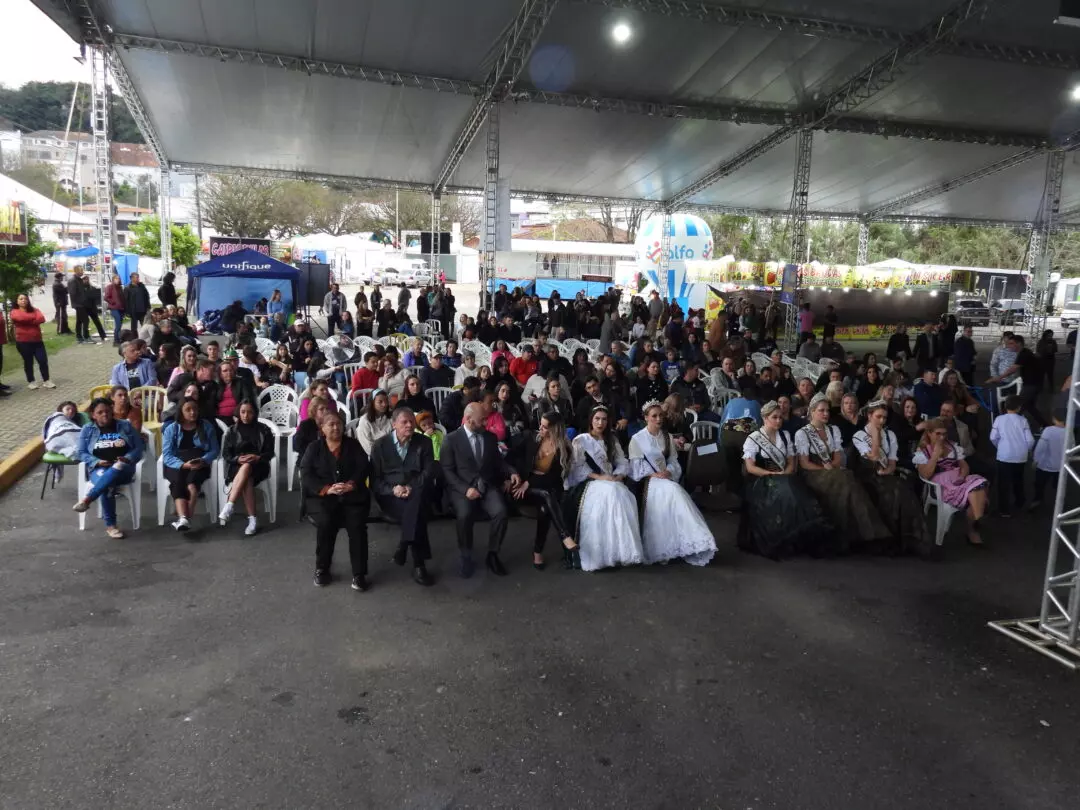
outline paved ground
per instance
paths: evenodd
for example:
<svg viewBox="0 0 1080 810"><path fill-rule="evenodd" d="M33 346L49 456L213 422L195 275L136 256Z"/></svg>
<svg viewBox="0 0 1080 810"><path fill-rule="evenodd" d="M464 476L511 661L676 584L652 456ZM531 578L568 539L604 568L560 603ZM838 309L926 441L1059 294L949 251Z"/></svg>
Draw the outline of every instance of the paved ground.
<svg viewBox="0 0 1080 810"><path fill-rule="evenodd" d="M6 363L2 381L15 389L13 395L0 401L0 459L5 458L25 442L39 435L44 419L54 411L59 403L69 399L79 403L85 400L92 386L108 383L109 370L120 360L110 340L105 346L76 345L63 349L49 357L51 379L59 386L53 390L46 389L30 390L26 387L26 381L21 363ZM45 328L50 334L55 327L46 324ZM35 377L41 381L35 364Z"/></svg>
<svg viewBox="0 0 1080 810"><path fill-rule="evenodd" d="M391 530L373 525L373 590L357 595L341 581L324 591L312 587L313 530L281 510L279 524L253 540L241 537L241 523L184 537L156 527L149 511L142 531L121 542L107 540L93 517L85 534L75 531L73 479L39 503L34 477L0 498L0 805L7 808L580 808L973 808L1074 808L1080 710L1076 675L987 629L986 620L1028 616L1038 607L1047 518L996 523L985 532L991 548L975 551L954 532L941 563L861 558L773 563L735 551L731 516L709 515L722 551L706 570L680 564L587 574L529 567L532 523L513 521L505 552L509 578L454 576L452 526L441 522L434 532L436 587L422 590L389 561ZM344 546L334 571L348 572Z"/></svg>

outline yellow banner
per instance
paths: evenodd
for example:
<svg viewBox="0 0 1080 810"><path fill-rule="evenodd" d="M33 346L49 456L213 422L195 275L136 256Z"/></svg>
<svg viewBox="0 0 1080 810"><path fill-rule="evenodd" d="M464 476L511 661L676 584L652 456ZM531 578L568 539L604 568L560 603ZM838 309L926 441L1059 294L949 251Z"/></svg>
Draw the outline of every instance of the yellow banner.
<svg viewBox="0 0 1080 810"><path fill-rule="evenodd" d="M706 294L706 322L710 322L718 317L718 315L724 311L725 307L725 302L720 293L713 288L709 287Z"/></svg>

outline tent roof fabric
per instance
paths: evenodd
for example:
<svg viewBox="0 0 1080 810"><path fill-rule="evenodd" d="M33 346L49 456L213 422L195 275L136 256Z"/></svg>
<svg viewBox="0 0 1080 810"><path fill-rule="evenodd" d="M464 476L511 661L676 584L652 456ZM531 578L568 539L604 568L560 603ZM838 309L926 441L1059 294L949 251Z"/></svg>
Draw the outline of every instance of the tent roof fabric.
<svg viewBox="0 0 1080 810"><path fill-rule="evenodd" d="M193 4L164 0L99 0L98 23L121 43L116 52L172 164L180 166L245 168L313 176L367 178L429 186L434 184L487 79L522 0L218 0ZM783 115L804 113L908 37L957 6L957 0L703 0L688 4L654 0L559 0L502 108L500 170L515 191L665 201L780 127ZM1058 0L998 0L962 24L955 38L905 64L899 75L849 114L867 135L840 128L815 132L809 207L814 211L860 216L907 192L947 181L1020 151L990 136L1005 131L1048 142L1080 131L1080 106L1069 98L1080 64L1080 29L1054 25ZM893 214L1032 222L1040 213L1046 161L1038 158ZM692 204L785 211L791 198L796 146L793 138L689 199ZM649 113L648 105L728 105L772 115L767 124L664 112ZM481 129L450 179L450 186L476 190L486 179L485 139ZM89 29L79 4L33 0L76 38ZM1068 156L1061 207L1080 223L1080 169L1076 152ZM770 18L737 25L707 13L711 9L769 12ZM879 127L933 127L929 135L875 135ZM631 25L632 40L620 47L609 36L616 19ZM808 30L816 19L844 24L856 33ZM633 113L592 101L613 99L639 105ZM809 18L788 25L782 15ZM955 133L978 129L978 139Z"/></svg>
<svg viewBox="0 0 1080 810"><path fill-rule="evenodd" d="M296 281L300 279L300 272L297 268L250 249L244 249L225 256L215 258L190 268L187 272L189 280L201 277L253 275L263 278L278 278Z"/></svg>

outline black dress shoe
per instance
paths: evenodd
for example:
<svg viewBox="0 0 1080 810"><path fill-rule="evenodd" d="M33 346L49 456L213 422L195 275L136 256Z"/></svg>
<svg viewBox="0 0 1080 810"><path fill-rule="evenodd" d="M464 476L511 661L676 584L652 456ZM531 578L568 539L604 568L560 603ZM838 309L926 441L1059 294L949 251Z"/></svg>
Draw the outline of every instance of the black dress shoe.
<svg viewBox="0 0 1080 810"><path fill-rule="evenodd" d="M460 560L460 576L463 578L470 578L473 574L475 570L475 566L472 557L467 555L463 555Z"/></svg>
<svg viewBox="0 0 1080 810"><path fill-rule="evenodd" d="M314 582L316 586L323 587L327 586L331 583L332 579L330 572L327 570L317 569L315 573Z"/></svg>
<svg viewBox="0 0 1080 810"><path fill-rule="evenodd" d="M351 588L354 590L364 592L368 590L370 586L364 575L355 575L352 577Z"/></svg>
<svg viewBox="0 0 1080 810"><path fill-rule="evenodd" d="M406 562L406 554L407 550L405 546L400 546L394 553L392 557L393 562L399 566L404 566Z"/></svg>
<svg viewBox="0 0 1080 810"><path fill-rule="evenodd" d="M498 576L506 576L508 572L502 564L496 552L490 552L487 556L486 561L487 567L490 571Z"/></svg>
<svg viewBox="0 0 1080 810"><path fill-rule="evenodd" d="M431 586L435 583L433 579L426 570L425 566L418 566L414 568L412 579L418 584L424 586Z"/></svg>

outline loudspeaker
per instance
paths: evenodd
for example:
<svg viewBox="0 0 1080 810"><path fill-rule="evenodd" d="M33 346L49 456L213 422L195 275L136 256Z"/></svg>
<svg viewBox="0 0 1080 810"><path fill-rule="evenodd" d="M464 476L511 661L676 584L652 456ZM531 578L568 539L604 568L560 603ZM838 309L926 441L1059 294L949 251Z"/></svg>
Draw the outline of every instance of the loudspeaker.
<svg viewBox="0 0 1080 810"><path fill-rule="evenodd" d="M314 307L320 307L326 295L330 291L331 277L331 270L330 265L317 263L302 263L299 268L301 273L300 285L302 294L306 294L305 300L300 303L307 306Z"/></svg>
<svg viewBox="0 0 1080 810"><path fill-rule="evenodd" d="M438 253L444 255L450 254L451 236L450 232L440 232L438 235ZM431 232L421 232L421 253L429 256L432 251L432 236Z"/></svg>

